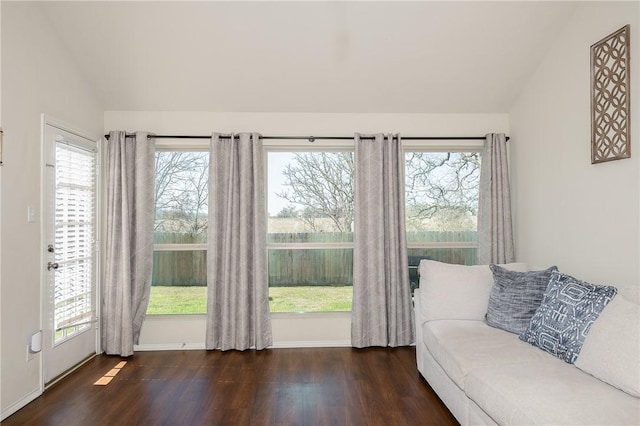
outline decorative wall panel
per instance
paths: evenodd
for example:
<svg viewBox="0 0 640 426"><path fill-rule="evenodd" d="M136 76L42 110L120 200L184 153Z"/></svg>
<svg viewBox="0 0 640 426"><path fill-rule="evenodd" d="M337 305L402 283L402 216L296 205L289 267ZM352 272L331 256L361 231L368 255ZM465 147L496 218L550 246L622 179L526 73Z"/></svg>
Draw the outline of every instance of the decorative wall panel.
<svg viewBox="0 0 640 426"><path fill-rule="evenodd" d="M591 146L592 164L621 159L630 157L630 95L629 24L591 46L591 131L592 135Z"/></svg>

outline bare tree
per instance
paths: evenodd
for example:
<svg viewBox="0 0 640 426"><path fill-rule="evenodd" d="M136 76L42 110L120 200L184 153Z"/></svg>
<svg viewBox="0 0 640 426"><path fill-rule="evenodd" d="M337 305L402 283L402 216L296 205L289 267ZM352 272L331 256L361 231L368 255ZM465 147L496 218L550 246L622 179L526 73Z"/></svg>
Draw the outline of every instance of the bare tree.
<svg viewBox="0 0 640 426"><path fill-rule="evenodd" d="M301 214L295 206L291 205L288 206L284 207L283 207L279 213L277 213L276 217L281 218L296 218L300 217Z"/></svg>
<svg viewBox="0 0 640 426"><path fill-rule="evenodd" d="M425 218L430 218L439 213L447 213L452 215L477 214L478 202L478 192L480 172L480 153L476 152L413 152L407 155L406 179L407 201L409 209L409 214Z"/></svg>
<svg viewBox="0 0 640 426"><path fill-rule="evenodd" d="M165 152L161 151L156 153L155 174L155 231L175 232L188 235L192 239L206 232L207 224L206 214L208 206L208 152Z"/></svg>
<svg viewBox="0 0 640 426"><path fill-rule="evenodd" d="M306 153L295 153L293 162L286 165L282 173L286 180L285 185L287 189L276 195L296 206L301 206L300 216L315 232L318 228L316 220L320 218L329 218L340 232L350 232L353 220L354 192L354 156L352 152L310 152Z"/></svg>
<svg viewBox="0 0 640 426"><path fill-rule="evenodd" d="M181 174L186 170L186 165L183 152L157 152L155 157L155 220L154 229L161 228L166 220L167 212L171 210L176 203L173 190L179 183Z"/></svg>
<svg viewBox="0 0 640 426"><path fill-rule="evenodd" d="M282 173L285 178L285 185L287 189L275 195L293 204L277 215L281 217L297 215L309 225L312 230L317 230L316 218L330 218L340 231L350 231L354 215L354 176L355 166L353 153L336 153L312 152L295 154L292 162L286 165ZM453 218L477 214L477 210L480 167L480 154L476 152L412 152L407 154L406 163L406 187L408 216L420 219L433 217L439 215Z"/></svg>

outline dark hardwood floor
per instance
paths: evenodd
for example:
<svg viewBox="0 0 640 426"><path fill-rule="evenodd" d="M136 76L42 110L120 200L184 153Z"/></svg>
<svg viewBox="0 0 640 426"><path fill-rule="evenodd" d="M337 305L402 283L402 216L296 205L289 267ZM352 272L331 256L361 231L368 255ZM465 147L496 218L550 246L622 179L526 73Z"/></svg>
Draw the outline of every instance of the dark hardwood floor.
<svg viewBox="0 0 640 426"><path fill-rule="evenodd" d="M375 348L363 349L341 348L305 348L301 349L271 349L259 352L177 351L139 352L127 359L127 363L107 386L94 386L95 382L121 361L119 357L99 356L48 390L39 398L2 422L6 426L17 425L317 425L457 425L456 421L417 371L415 360L415 348Z"/></svg>

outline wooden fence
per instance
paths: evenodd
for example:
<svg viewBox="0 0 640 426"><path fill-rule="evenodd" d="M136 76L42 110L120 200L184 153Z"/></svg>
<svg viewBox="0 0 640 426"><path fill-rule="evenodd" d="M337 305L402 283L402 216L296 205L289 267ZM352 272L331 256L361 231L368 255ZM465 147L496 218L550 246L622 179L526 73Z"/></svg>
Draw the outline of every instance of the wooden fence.
<svg viewBox="0 0 640 426"><path fill-rule="evenodd" d="M348 286L353 284L353 249L286 249L270 249L268 253L270 286ZM158 251L154 253L154 261L152 285L165 286L206 286L206 251ZM448 263L463 264L475 264L477 250L473 248L409 248L409 272L413 287L417 284L417 266L421 258L428 258ZM316 243L347 242L352 240L352 233L285 233L269 234L267 243ZM408 232L408 244L420 242L476 242L476 231L456 232ZM169 235L156 235L156 242L191 242L192 238L173 233Z"/></svg>

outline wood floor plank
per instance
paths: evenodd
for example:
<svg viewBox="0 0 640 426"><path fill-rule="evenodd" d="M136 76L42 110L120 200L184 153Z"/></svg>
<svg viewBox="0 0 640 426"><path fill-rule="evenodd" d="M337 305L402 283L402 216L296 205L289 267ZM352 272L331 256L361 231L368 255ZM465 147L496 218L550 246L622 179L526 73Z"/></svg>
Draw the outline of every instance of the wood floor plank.
<svg viewBox="0 0 640 426"><path fill-rule="evenodd" d="M48 390L39 398L4 421L3 425L232 425L423 425L446 426L458 424L417 371L415 363L415 348L371 348L363 349L341 348L306 348L302 349L273 349L262 351L174 351L140 352L131 357L107 386L92 385L122 361L119 357L99 356Z"/></svg>

